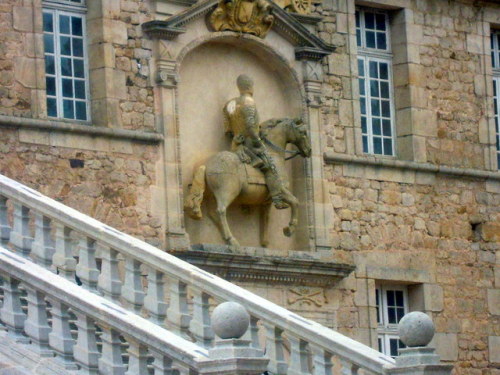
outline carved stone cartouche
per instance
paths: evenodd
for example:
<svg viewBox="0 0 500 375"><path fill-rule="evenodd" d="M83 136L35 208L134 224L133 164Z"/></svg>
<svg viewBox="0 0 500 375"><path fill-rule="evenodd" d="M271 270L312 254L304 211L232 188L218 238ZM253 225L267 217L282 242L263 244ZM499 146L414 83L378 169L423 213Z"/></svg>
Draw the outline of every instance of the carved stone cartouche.
<svg viewBox="0 0 500 375"><path fill-rule="evenodd" d="M215 31L233 31L247 33L263 38L267 35L274 21L274 17L271 13L272 8L267 0L220 0L218 6L209 17L210 24Z"/></svg>

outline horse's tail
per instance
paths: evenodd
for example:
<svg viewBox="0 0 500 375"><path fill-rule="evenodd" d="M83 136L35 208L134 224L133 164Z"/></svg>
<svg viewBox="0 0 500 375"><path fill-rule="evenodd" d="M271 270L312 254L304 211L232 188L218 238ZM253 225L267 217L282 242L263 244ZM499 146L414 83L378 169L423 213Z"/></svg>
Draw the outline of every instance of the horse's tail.
<svg viewBox="0 0 500 375"><path fill-rule="evenodd" d="M195 171L192 183L189 188L189 192L184 201L184 207L186 211L190 217L196 220L200 220L202 217L201 205L206 185L205 180L205 176L206 166L202 165Z"/></svg>

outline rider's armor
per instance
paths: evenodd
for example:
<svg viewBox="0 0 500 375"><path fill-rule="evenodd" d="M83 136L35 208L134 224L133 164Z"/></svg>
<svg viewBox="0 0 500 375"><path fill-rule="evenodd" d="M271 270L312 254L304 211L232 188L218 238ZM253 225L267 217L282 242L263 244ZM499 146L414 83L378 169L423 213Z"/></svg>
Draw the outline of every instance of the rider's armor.
<svg viewBox="0 0 500 375"><path fill-rule="evenodd" d="M269 154L260 136L260 127L258 114L253 97L242 92L241 96L228 101L223 108L225 133L232 137L231 149L235 152L243 163L250 164L259 169L264 173L266 184L268 188L273 202L278 209L289 207L283 200L283 195L284 187L274 162L272 158Z"/></svg>

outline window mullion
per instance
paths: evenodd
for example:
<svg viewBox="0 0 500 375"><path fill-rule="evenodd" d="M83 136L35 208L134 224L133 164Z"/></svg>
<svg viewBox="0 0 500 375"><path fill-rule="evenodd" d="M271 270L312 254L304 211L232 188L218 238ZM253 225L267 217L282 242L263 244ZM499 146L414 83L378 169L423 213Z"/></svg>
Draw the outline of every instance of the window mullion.
<svg viewBox="0 0 500 375"><path fill-rule="evenodd" d="M366 108L367 123L368 145L368 150L370 154L374 154L373 137L372 119L371 104L370 80L369 69L369 64L371 59L366 55L364 59L365 67L365 86Z"/></svg>
<svg viewBox="0 0 500 375"><path fill-rule="evenodd" d="M55 54L54 58L55 62L56 88L57 115L58 118L64 117L63 116L62 85L61 60L60 42L59 19L60 14L58 10L53 10L54 18L54 48Z"/></svg>

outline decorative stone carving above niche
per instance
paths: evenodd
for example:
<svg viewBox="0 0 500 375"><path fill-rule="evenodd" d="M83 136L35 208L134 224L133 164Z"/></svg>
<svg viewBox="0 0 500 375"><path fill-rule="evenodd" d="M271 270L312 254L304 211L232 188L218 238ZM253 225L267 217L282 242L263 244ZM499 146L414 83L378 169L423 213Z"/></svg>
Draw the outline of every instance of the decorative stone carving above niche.
<svg viewBox="0 0 500 375"><path fill-rule="evenodd" d="M263 37L271 28L295 46L295 56L297 60L318 61L335 51L335 46L326 43L302 24L320 21L317 17L302 15L297 17L293 14L286 11L274 2L268 2L265 7L265 12L258 12L247 17L255 17L255 20L246 24L246 28L240 26L227 29L228 22L222 28L219 16L215 17L219 23L214 26L215 30L223 29L254 34ZM142 25L144 32L149 36L156 39L174 40L180 35L186 32L187 24L200 17L211 17L221 8L226 16L222 19L228 20L227 9L221 7L218 0L201 1L182 11L164 20L156 20L147 22ZM234 0L233 3L239 3L243 0Z"/></svg>

